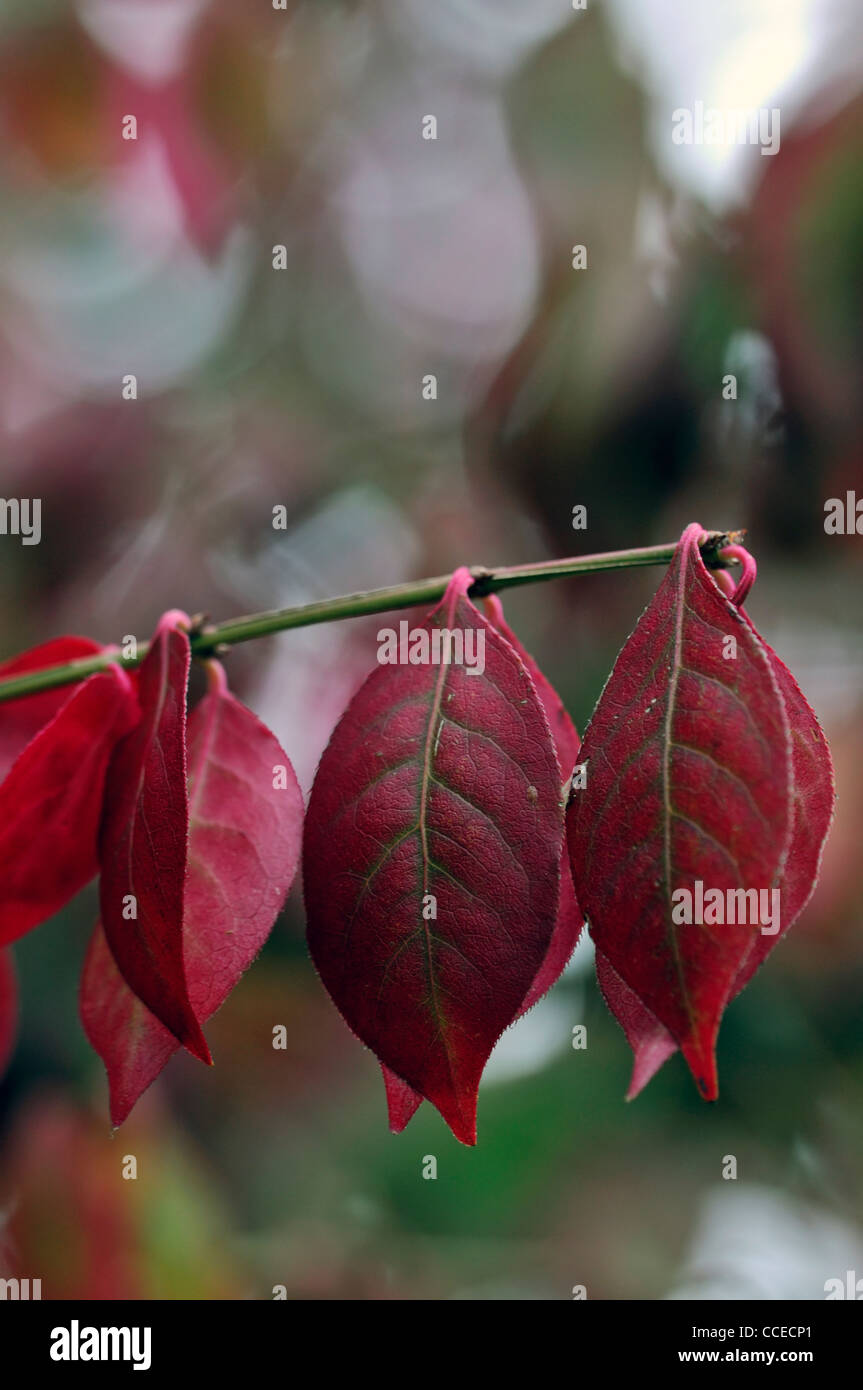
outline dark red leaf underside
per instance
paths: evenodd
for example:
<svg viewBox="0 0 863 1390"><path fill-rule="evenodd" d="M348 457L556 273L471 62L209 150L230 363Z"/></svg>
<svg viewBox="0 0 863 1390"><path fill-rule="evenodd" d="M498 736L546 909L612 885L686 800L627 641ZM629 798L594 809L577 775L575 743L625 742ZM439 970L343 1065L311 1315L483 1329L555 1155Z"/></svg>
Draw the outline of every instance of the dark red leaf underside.
<svg viewBox="0 0 863 1390"><path fill-rule="evenodd" d="M791 832L791 743L785 704L765 648L746 620L718 588L705 567L697 545L703 528L687 527L661 585L620 654L585 735L581 756L588 765L586 788L574 792L567 819L570 856L579 901L588 918L595 944L621 979L680 1046L702 1094L712 1100L717 1094L715 1042L722 1011L760 929L747 923L718 925L674 924L671 893L682 887L692 892L698 879L709 889L770 889L783 869ZM727 636L736 637L736 660L723 657Z"/></svg>
<svg viewBox="0 0 863 1390"><path fill-rule="evenodd" d="M114 666L77 687L54 716L26 745L0 786L0 945L8 944L55 913L96 874L98 829L106 770L114 745L132 726L138 713L130 677Z"/></svg>
<svg viewBox="0 0 863 1390"><path fill-rule="evenodd" d="M100 908L106 939L120 971L130 988L173 1035L201 1060L210 1062L209 1052L188 993L183 954L183 902L188 830L188 805L186 779L185 708L190 656L188 635L176 627L177 615L170 612L161 620L139 673L138 692L141 710L140 725L117 747L108 769L100 843Z"/></svg>
<svg viewBox="0 0 863 1390"><path fill-rule="evenodd" d="M304 879L310 952L324 983L351 1028L400 1079L435 1104L462 1143L475 1143L477 1090L483 1067L499 1035L516 1015L548 950L558 903L560 846L560 776L545 716L523 662L466 598L471 574L463 569L454 575L443 601L422 624L429 636L439 628L485 634L485 671L480 676L455 663L382 666L369 677L337 726L318 771L305 824ZM427 921L421 912L428 893L436 898L437 919Z"/></svg>
<svg viewBox="0 0 863 1390"><path fill-rule="evenodd" d="M190 833L184 904L183 947L189 998L202 1026L223 1003L264 944L296 873L302 836L303 800L293 770L277 739L220 682L192 712L188 724ZM88 1038L105 1063L109 1081L112 1123L118 1126L180 1045L176 1038L129 989L116 967L100 924L96 926L85 964L81 988L81 1017Z"/></svg>

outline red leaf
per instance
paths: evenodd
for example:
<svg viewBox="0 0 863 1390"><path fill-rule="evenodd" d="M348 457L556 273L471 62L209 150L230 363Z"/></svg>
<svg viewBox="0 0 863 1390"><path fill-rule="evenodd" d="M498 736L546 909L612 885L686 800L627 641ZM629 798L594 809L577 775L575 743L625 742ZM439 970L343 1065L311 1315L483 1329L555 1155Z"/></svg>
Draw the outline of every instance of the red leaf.
<svg viewBox="0 0 863 1390"><path fill-rule="evenodd" d="M13 764L0 790L0 946L11 942L59 910L97 871L98 830L106 768L114 745L133 725L138 713L131 680L121 669L113 667L84 681L65 701L54 718L33 737Z"/></svg>
<svg viewBox="0 0 863 1390"><path fill-rule="evenodd" d="M350 1027L395 1074L434 1104L462 1142L474 1144L478 1080L497 1038L518 1012L547 951L557 911L561 833L560 776L546 720L529 675L512 649L465 597L472 578L464 568L453 576L444 599L419 629L428 639L439 628L483 635L485 672L470 674L462 664L384 665L369 677L340 721L322 758L311 796L304 841L304 880L310 952L323 981ZM424 896L436 896L437 919L422 918Z"/></svg>
<svg viewBox="0 0 863 1390"><path fill-rule="evenodd" d="M189 997L183 957L183 900L188 834L185 729L190 650L188 636L175 625L184 616L172 611L161 618L149 650L139 670L140 723L116 749L108 769L100 843L101 880L100 889L101 914L107 942L123 977L136 995L193 1054L210 1063L209 1052Z"/></svg>
<svg viewBox="0 0 863 1390"><path fill-rule="evenodd" d="M790 672L770 646L761 637L784 700L791 730L793 789L791 841L783 872L776 881L781 891L780 931L775 935L756 935L731 989L728 1002L739 994L780 938L792 926L813 893L834 808L834 779L829 747L820 725ZM635 1054L635 1065L627 1099L633 1099L677 1048L673 1039L618 976L609 963L597 952L597 976L607 1004L622 1026ZM755 629L745 612L743 616Z"/></svg>
<svg viewBox="0 0 863 1390"><path fill-rule="evenodd" d="M617 659L585 736L581 759L588 763L587 788L575 792L568 813L569 848L577 892L597 946L626 985L676 1040L705 1098L717 1096L715 1044L721 1014L759 928L743 923L718 926L678 925L672 918L672 892L702 882L706 889L771 889L784 865L791 834L791 748L788 716L770 659L753 629L710 577L697 546L703 529L693 524L686 529L664 580ZM723 659L723 638L736 637L737 659Z"/></svg>
<svg viewBox="0 0 863 1390"><path fill-rule="evenodd" d="M0 1079L5 1072L14 1050L18 1024L18 1003L17 984L12 953L8 950L1 950L0 955Z"/></svg>
<svg viewBox="0 0 863 1390"><path fill-rule="evenodd" d="M15 760L30 741L58 712L78 686L69 685L0 703L0 778L4 778ZM105 649L90 639L72 636L55 639L16 656L0 664L0 681L49 667L97 655Z"/></svg>
<svg viewBox="0 0 863 1390"><path fill-rule="evenodd" d="M274 736L226 688L220 673L217 684L192 712L188 724L190 828L183 925L184 962L190 1000L201 1025L217 1011L261 949L280 910L296 872L302 834L303 798L289 761ZM83 970L80 1000L82 1022L89 1041L105 1062L109 1080L112 1124L119 1126L180 1044L126 985L111 955L101 925L97 923ZM286 785L274 786L277 775Z"/></svg>
<svg viewBox="0 0 863 1390"><path fill-rule="evenodd" d="M493 594L484 601L486 615L498 631L509 643L526 667L549 723L556 752L562 781L570 777L578 757L580 742L577 732L558 694L505 621L501 601ZM565 968L577 943L584 920L576 901L565 839L561 839L560 895L556 924L544 959L517 1016L521 1017L553 986ZM389 1127L394 1134L402 1132L422 1101L422 1096L382 1064L389 1114Z"/></svg>

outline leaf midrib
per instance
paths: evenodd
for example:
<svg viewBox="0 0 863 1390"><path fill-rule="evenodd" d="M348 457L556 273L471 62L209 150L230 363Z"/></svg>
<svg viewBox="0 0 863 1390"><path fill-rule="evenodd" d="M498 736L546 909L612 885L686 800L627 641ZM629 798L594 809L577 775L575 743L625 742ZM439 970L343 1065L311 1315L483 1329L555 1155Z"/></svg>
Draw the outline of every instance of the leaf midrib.
<svg viewBox="0 0 863 1390"><path fill-rule="evenodd" d="M434 742L441 719L441 700L449 666L441 661L430 704L426 733L417 819L421 848L423 889L421 897L420 913L425 941L431 1003L438 1032L443 1048L451 1081L455 1084L449 1047L447 1041L444 1021L437 996L432 956L432 939L426 919L422 915L422 904L429 892L429 872L431 859L427 836L427 810L434 752Z"/></svg>
<svg viewBox="0 0 863 1390"><path fill-rule="evenodd" d="M670 762L673 743L672 730L679 677L682 666L682 638L685 601L686 559L680 563L676 580L674 637L663 743L663 833L664 873L667 908L668 939L686 1013L692 1027L696 1022L684 972L678 941L672 918L671 879L672 866L671 827L675 813L671 804L670 781Z"/></svg>

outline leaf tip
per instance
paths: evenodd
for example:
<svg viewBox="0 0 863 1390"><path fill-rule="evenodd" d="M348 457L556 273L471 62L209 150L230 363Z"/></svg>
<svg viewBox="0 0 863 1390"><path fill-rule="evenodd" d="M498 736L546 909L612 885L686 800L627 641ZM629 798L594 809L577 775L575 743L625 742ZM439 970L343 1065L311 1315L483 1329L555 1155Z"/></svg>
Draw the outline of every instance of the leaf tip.
<svg viewBox="0 0 863 1390"><path fill-rule="evenodd" d="M695 1042L680 1047L702 1099L709 1101L718 1100L718 1077L715 1053L715 1039L709 1043Z"/></svg>
<svg viewBox="0 0 863 1390"><path fill-rule="evenodd" d="M467 1147L474 1147L477 1143L476 1102L475 1097L473 1103L464 1110L448 1110L447 1113L441 1112L456 1139Z"/></svg>
<svg viewBox="0 0 863 1390"><path fill-rule="evenodd" d="M194 1030L190 1029L187 1035L181 1039L183 1045L189 1053L208 1066L214 1065L208 1045L200 1027L196 1022Z"/></svg>
<svg viewBox="0 0 863 1390"><path fill-rule="evenodd" d="M128 1117L135 1104L135 1098L122 1093L116 1088L109 1073L109 1095L110 1137L114 1139L122 1125Z"/></svg>

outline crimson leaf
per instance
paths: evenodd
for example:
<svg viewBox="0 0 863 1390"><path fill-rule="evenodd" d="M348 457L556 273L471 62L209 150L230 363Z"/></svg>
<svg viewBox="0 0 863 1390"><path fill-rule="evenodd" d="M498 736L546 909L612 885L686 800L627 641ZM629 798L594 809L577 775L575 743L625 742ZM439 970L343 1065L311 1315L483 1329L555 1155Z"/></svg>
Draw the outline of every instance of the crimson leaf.
<svg viewBox="0 0 863 1390"><path fill-rule="evenodd" d="M720 1019L734 984L755 946L757 927L738 922L717 925L680 924L674 920L672 894L683 888L692 893L698 879L710 890L771 889L784 868L791 836L793 791L789 721L772 663L754 629L712 580L699 551L702 527L687 526L661 585L620 654L585 735L581 758L588 764L587 787L574 793L568 812L568 839L576 889L597 947L620 978L679 1045L704 1097L712 1100L717 1094L715 1045Z"/></svg>
<svg viewBox="0 0 863 1390"><path fill-rule="evenodd" d="M171 611L162 617L139 673L140 724L117 746L108 768L100 840L100 905L105 937L121 973L133 992L194 1055L209 1063L211 1059L189 996L183 957L183 900L188 831L185 730L190 649L188 636L176 626L185 616Z"/></svg>
<svg viewBox="0 0 863 1390"><path fill-rule="evenodd" d="M295 875L301 844L303 801L292 767L275 737L226 689L220 667L211 663L216 684L192 712L188 723L189 847L184 900L183 947L190 1002L201 1025L217 1011L263 946ZM109 1081L112 1123L119 1126L179 1046L176 1038L135 995L122 978L109 949L100 923L96 926L84 966L80 998L81 1017L88 1038L105 1063Z"/></svg>
<svg viewBox="0 0 863 1390"><path fill-rule="evenodd" d="M98 830L107 762L119 737L128 733L138 715L131 677L115 666L83 682L22 750L0 787L0 945L8 944L56 912L90 880L97 871Z"/></svg>
<svg viewBox="0 0 863 1390"><path fill-rule="evenodd" d="M729 1000L737 996L769 954L779 937L785 934L808 902L816 882L824 844L831 822L834 804L834 779L829 747L815 715L787 667L761 637L785 704L791 735L793 791L791 840L784 868L775 881L781 892L780 931L773 935L756 934L731 988ZM618 976L608 961L597 951L597 971L600 987L610 1008L620 1022L636 1056L628 1098L634 1098L676 1048L674 1040ZM743 617L753 626L745 612Z"/></svg>
<svg viewBox="0 0 863 1390"><path fill-rule="evenodd" d="M580 742L577 732L559 696L533 659L505 621L501 601L494 594L485 600L486 615L520 658L531 678L549 724L562 780L569 777L578 757ZM516 1017L520 1017L538 1001L558 979L573 952L583 925L583 918L576 901L565 840L561 834L560 896L555 927L544 959ZM382 1063L388 1108L390 1129L394 1133L401 1133L422 1101L423 1097Z"/></svg>
<svg viewBox="0 0 863 1390"><path fill-rule="evenodd" d="M70 697L74 687L68 685L3 702L0 712L0 778L4 777L25 746L58 712ZM0 680L7 680L48 667L95 656L104 650L98 643L87 638L71 636L55 639L16 656L0 664Z"/></svg>
<svg viewBox="0 0 863 1390"><path fill-rule="evenodd" d="M497 1038L518 1013L547 951L557 913L561 835L560 774L545 717L532 681L518 655L466 598L472 576L463 568L453 576L443 600L419 630L430 644L436 629L473 635L484 642L484 671L449 662L382 666L369 677L341 719L320 762L307 815L304 842L304 882L310 951L321 978L351 1028L397 1076L436 1106L461 1142L475 1143L477 1090L482 1071Z"/></svg>

